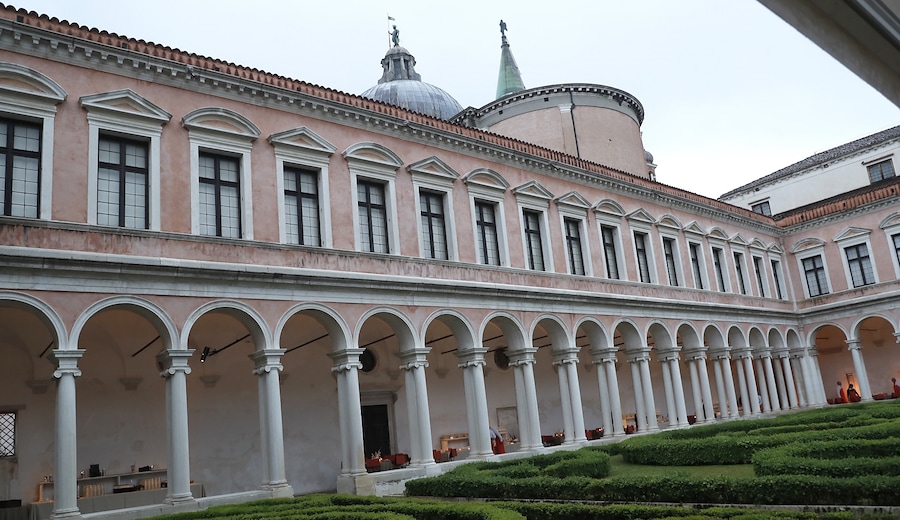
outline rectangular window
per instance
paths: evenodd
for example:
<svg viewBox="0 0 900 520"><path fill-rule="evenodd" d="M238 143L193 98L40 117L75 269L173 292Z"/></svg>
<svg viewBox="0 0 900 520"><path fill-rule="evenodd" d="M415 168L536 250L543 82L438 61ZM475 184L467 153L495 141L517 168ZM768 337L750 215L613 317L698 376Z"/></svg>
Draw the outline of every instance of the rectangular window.
<svg viewBox="0 0 900 520"><path fill-rule="evenodd" d="M769 201L764 201L751 205L751 210L756 213L764 215L771 216L772 215Z"/></svg>
<svg viewBox="0 0 900 520"><path fill-rule="evenodd" d="M873 183L895 177L895 171L891 160L889 159L868 166L867 168L871 183Z"/></svg>
<svg viewBox="0 0 900 520"><path fill-rule="evenodd" d="M615 237L615 229L609 226L601 226L601 232L603 245L604 257L606 268L606 274L609 279L618 279L620 278L617 260L617 251Z"/></svg>
<svg viewBox="0 0 900 520"><path fill-rule="evenodd" d="M12 457L16 455L16 412L2 412L0 415L0 458L5 457Z"/></svg>
<svg viewBox="0 0 900 520"><path fill-rule="evenodd" d="M679 286L677 273L675 253L675 240L671 238L663 238L663 245L666 267L669 284L673 286Z"/></svg>
<svg viewBox="0 0 900 520"><path fill-rule="evenodd" d="M318 185L318 172L301 168L284 166L284 185L286 238L290 243L317 247L321 245Z"/></svg>
<svg viewBox="0 0 900 520"><path fill-rule="evenodd" d="M495 204L476 200L475 202L477 242L479 259L479 264L500 266L499 242L495 212Z"/></svg>
<svg viewBox="0 0 900 520"><path fill-rule="evenodd" d="M642 283L651 283L650 269L646 244L647 235L645 233L635 232L634 235L635 247L635 251L637 259L639 278Z"/></svg>
<svg viewBox="0 0 900 520"><path fill-rule="evenodd" d="M828 294L829 290L825 275L824 264L821 255L817 255L812 257L803 259L802 263L810 297Z"/></svg>
<svg viewBox="0 0 900 520"><path fill-rule="evenodd" d="M875 283L873 268L866 244L860 244L845 248L845 252L852 281L854 287L859 287Z"/></svg>
<svg viewBox="0 0 900 520"><path fill-rule="evenodd" d="M0 214L7 216L38 218L40 189L41 125L0 118L0 189L2 193L0 199Z"/></svg>
<svg viewBox="0 0 900 520"><path fill-rule="evenodd" d="M692 243L689 246L692 268L696 288L700 289L704 289L700 259L700 245Z"/></svg>
<svg viewBox="0 0 900 520"><path fill-rule="evenodd" d="M714 268L718 285L718 290L721 292L726 292L726 288L724 276L723 263L723 252L722 248L712 247L712 253L714 264Z"/></svg>
<svg viewBox="0 0 900 520"><path fill-rule="evenodd" d="M566 243L569 259L570 274L580 275L584 275L585 271L581 236L581 221L565 217L564 221L566 237Z"/></svg>
<svg viewBox="0 0 900 520"><path fill-rule="evenodd" d="M148 158L149 152L147 143L113 136L100 136L98 143L97 214L97 224L102 225L141 229L147 229L149 217L148 191L149 165Z"/></svg>
<svg viewBox="0 0 900 520"><path fill-rule="evenodd" d="M747 295L747 290L744 277L743 257L743 253L734 252L733 254L734 258L736 273L740 294Z"/></svg>
<svg viewBox="0 0 900 520"><path fill-rule="evenodd" d="M543 247L540 225L541 213L528 210L523 210L524 227L526 246L526 252L528 263L528 267L533 270L544 270Z"/></svg>
<svg viewBox="0 0 900 520"><path fill-rule="evenodd" d="M780 271L780 262L776 260L771 260L771 264L776 292L777 299L783 299L783 292Z"/></svg>
<svg viewBox="0 0 900 520"><path fill-rule="evenodd" d="M360 230L361 250L380 253L389 253L387 211L384 184L371 181L359 180L357 185L358 195L358 213Z"/></svg>
<svg viewBox="0 0 900 520"><path fill-rule="evenodd" d="M893 246L895 250L895 254L898 260L899 263L900 261L900 234L896 234L892 236L892 238Z"/></svg>
<svg viewBox="0 0 900 520"><path fill-rule="evenodd" d="M422 240L425 256L429 258L444 260L449 259L448 252L444 210L444 198L441 194L420 189L420 197Z"/></svg>
<svg viewBox="0 0 900 520"><path fill-rule="evenodd" d="M201 152L199 158L199 198L200 232L205 235L234 238L241 238L240 164L240 159L233 157Z"/></svg>
<svg viewBox="0 0 900 520"><path fill-rule="evenodd" d="M764 279L763 275L762 258L758 257L753 257L753 261L754 269L758 286L759 294L761 297L765 297L766 295Z"/></svg>

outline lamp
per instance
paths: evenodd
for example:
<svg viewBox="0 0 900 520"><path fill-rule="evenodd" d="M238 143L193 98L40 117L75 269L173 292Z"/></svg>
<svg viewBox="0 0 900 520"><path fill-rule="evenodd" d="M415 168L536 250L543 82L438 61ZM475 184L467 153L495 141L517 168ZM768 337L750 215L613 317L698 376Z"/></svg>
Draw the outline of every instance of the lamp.
<svg viewBox="0 0 900 520"><path fill-rule="evenodd" d="M219 353L250 337L252 334L248 334L222 347L217 349L213 349L208 346L204 347L200 359L201 363L204 363L207 358Z"/></svg>
<svg viewBox="0 0 900 520"><path fill-rule="evenodd" d="M205 346L201 354L200 361L202 363L204 363L211 352L211 348L209 346Z"/></svg>

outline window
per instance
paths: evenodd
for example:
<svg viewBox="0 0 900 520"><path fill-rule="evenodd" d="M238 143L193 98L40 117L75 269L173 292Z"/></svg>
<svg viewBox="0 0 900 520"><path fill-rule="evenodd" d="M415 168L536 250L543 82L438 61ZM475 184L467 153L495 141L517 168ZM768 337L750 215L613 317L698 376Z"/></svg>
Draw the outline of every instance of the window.
<svg viewBox="0 0 900 520"><path fill-rule="evenodd" d="M7 457L12 457L16 455L16 412L0 412L0 458Z"/></svg>
<svg viewBox="0 0 900 520"><path fill-rule="evenodd" d="M541 230L541 213L531 210L523 209L522 213L523 215L526 255L529 269L544 271L543 242Z"/></svg>
<svg viewBox="0 0 900 520"><path fill-rule="evenodd" d="M756 213L768 216L772 215L769 201L761 201L763 202L756 203L751 205L751 210Z"/></svg>
<svg viewBox="0 0 900 520"><path fill-rule="evenodd" d="M895 177L895 171L891 159L890 159L873 164L867 166L870 182L873 183Z"/></svg>
<svg viewBox="0 0 900 520"><path fill-rule="evenodd" d="M571 274L580 275L585 275L585 269L581 236L581 221L570 218L565 218L564 221L566 246L569 260L569 269Z"/></svg>
<svg viewBox="0 0 900 520"><path fill-rule="evenodd" d="M723 254L723 249L716 247L712 247L712 253L715 273L719 292L727 292L726 283L724 277Z"/></svg>
<svg viewBox="0 0 900 520"><path fill-rule="evenodd" d="M744 274L743 254L738 252L733 253L735 263L735 267L739 290L741 294L746 295L747 291Z"/></svg>
<svg viewBox="0 0 900 520"><path fill-rule="evenodd" d="M753 261L754 270L758 286L759 295L762 297L766 296L764 277L764 270L762 260L762 258L754 256Z"/></svg>
<svg viewBox="0 0 900 520"><path fill-rule="evenodd" d="M357 180L357 198L361 251L384 253L390 253L388 233L387 211L385 197L385 186L381 183L361 179Z"/></svg>
<svg viewBox="0 0 900 520"><path fill-rule="evenodd" d="M141 229L147 229L149 220L148 187L149 170L148 165L148 143L112 136L100 136L98 146L97 211L97 223L102 225Z"/></svg>
<svg viewBox="0 0 900 520"><path fill-rule="evenodd" d="M859 244L845 248L845 252L853 286L854 287L859 287L875 283L875 279L872 265L866 244Z"/></svg>
<svg viewBox="0 0 900 520"><path fill-rule="evenodd" d="M678 280L676 259L674 250L675 248L675 240L671 238L663 237L663 250L665 258L666 268L669 284L673 286L679 286Z"/></svg>
<svg viewBox="0 0 900 520"><path fill-rule="evenodd" d="M237 158L216 154L201 152L199 158L199 196L200 233L204 235L234 238L241 238L241 217L240 164Z"/></svg>
<svg viewBox="0 0 900 520"><path fill-rule="evenodd" d="M616 232L614 228L610 226L601 225L601 233L603 245L604 259L606 266L606 271L608 279L620 279L618 264L618 256L616 242Z"/></svg>
<svg viewBox="0 0 900 520"><path fill-rule="evenodd" d="M318 178L318 172L313 170L290 166L283 166L284 203L286 236L287 241L294 244L313 246L321 246Z"/></svg>
<svg viewBox="0 0 900 520"><path fill-rule="evenodd" d="M640 281L644 283L651 283L651 277L647 249L646 247L647 237L646 233L636 232L634 233L635 251L639 276Z"/></svg>
<svg viewBox="0 0 900 520"><path fill-rule="evenodd" d="M699 289L704 289L700 253L700 245L695 243L689 243L689 251L691 259L692 270L695 282L695 287Z"/></svg>
<svg viewBox="0 0 900 520"><path fill-rule="evenodd" d="M499 245L494 203L477 200L475 202L475 213L478 254L478 260L480 264L500 266L500 262Z"/></svg>
<svg viewBox="0 0 900 520"><path fill-rule="evenodd" d="M810 298L830 293L825 275L824 263L821 255L816 255L802 260L802 264Z"/></svg>
<svg viewBox="0 0 900 520"><path fill-rule="evenodd" d="M448 252L444 210L444 195L426 190L419 190L422 243L425 257L443 260L449 259Z"/></svg>
<svg viewBox="0 0 900 520"><path fill-rule="evenodd" d="M0 188L2 195L0 202L0 213L5 216L10 216L39 218L40 177L41 165L41 128L39 124L29 123L2 118L0 122Z"/></svg>
<svg viewBox="0 0 900 520"><path fill-rule="evenodd" d="M772 259L771 262L772 270L776 292L777 299L784 299L781 279L780 268L780 261Z"/></svg>
<svg viewBox="0 0 900 520"><path fill-rule="evenodd" d="M894 249L895 249L895 256L897 259L898 263L900 263L900 233L892 235L891 237Z"/></svg>

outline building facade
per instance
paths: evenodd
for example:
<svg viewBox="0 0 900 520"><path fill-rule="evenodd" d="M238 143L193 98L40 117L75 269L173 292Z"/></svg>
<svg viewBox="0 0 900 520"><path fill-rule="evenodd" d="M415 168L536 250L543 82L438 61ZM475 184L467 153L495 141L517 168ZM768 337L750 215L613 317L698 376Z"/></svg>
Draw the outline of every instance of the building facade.
<svg viewBox="0 0 900 520"><path fill-rule="evenodd" d="M492 459L489 426L505 429L512 452L541 453L547 444L580 445L599 427L607 437L826 405L838 380L857 385L864 400L880 398L898 372L900 217L896 182L778 220L550 148L356 96L9 8L0 9L0 126L4 127L0 265L0 499L34 503L35 517L77 517L89 512L135 506L148 496L158 511L194 509L208 504L317 491L384 492L393 481L442 472L453 447L458 458ZM400 452L410 460L398 470L379 461ZM149 492L112 494L112 486L143 485ZM628 145L642 153L639 132Z"/></svg>

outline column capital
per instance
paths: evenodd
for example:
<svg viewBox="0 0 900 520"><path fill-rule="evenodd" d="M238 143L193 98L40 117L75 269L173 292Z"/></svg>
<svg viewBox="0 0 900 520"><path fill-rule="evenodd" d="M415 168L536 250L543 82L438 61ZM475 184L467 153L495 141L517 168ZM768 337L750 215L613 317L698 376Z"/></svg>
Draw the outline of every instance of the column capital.
<svg viewBox="0 0 900 520"><path fill-rule="evenodd" d="M579 349L576 347L570 347L568 348L559 349L553 351L554 365L574 364L578 364L578 355Z"/></svg>
<svg viewBox="0 0 900 520"><path fill-rule="evenodd" d="M406 350L402 350L399 354L401 361L400 370L412 370L418 368L426 368L430 365L427 360L427 356L431 349L427 347L420 347Z"/></svg>
<svg viewBox="0 0 900 520"><path fill-rule="evenodd" d="M179 372L183 372L186 375L191 373L191 369L188 363L188 361L195 351L194 349L180 350L182 349L168 349L157 354L156 359L161 368L160 376L166 378Z"/></svg>
<svg viewBox="0 0 900 520"><path fill-rule="evenodd" d="M686 360L694 361L699 360L705 360L707 357L707 352L701 349L693 349L689 350L684 350L683 352Z"/></svg>
<svg viewBox="0 0 900 520"><path fill-rule="evenodd" d="M525 365L533 364L536 362L535 355L539 349L535 347L525 347L515 350L507 350L506 353L510 361L509 365L515 367Z"/></svg>
<svg viewBox="0 0 900 520"><path fill-rule="evenodd" d="M714 352L710 352L711 359L720 360L724 360L722 359L731 360L731 352L723 349L724 350L718 350Z"/></svg>
<svg viewBox="0 0 900 520"><path fill-rule="evenodd" d="M465 368L477 366L482 366L486 365L485 355L491 350L483 347L474 347L469 349L458 349L455 353L459 361L458 366L460 368Z"/></svg>
<svg viewBox="0 0 900 520"><path fill-rule="evenodd" d="M896 338L896 342L899 343L900 343L900 333L895 333L892 335Z"/></svg>
<svg viewBox="0 0 900 520"><path fill-rule="evenodd" d="M260 375L269 373L273 370L277 372L283 371L283 366L280 361L281 357L286 353L286 349L265 349L255 351L248 356L255 363L255 367L253 371L253 375Z"/></svg>
<svg viewBox="0 0 900 520"><path fill-rule="evenodd" d="M594 364L601 364L607 362L615 362L618 350L613 345L608 347L600 348L591 348L590 352Z"/></svg>
<svg viewBox="0 0 900 520"><path fill-rule="evenodd" d="M362 369L362 364L359 360L360 355L366 350L362 348L346 348L342 350L330 352L327 355L335 362L331 370L333 373L346 372L352 369Z"/></svg>
<svg viewBox="0 0 900 520"><path fill-rule="evenodd" d="M83 374L77 366L77 362L83 355L85 350L81 349L71 350L63 350L58 349L50 351L48 358L56 367L53 373L53 377L58 379L65 375L72 375L77 378Z"/></svg>
<svg viewBox="0 0 900 520"><path fill-rule="evenodd" d="M662 362L680 359L679 351L673 347L668 349L662 350L657 351L657 356L658 360Z"/></svg>
<svg viewBox="0 0 900 520"><path fill-rule="evenodd" d="M848 346L848 350L860 350L862 347L862 341L859 339L853 339L851 340L846 340L846 342Z"/></svg>
<svg viewBox="0 0 900 520"><path fill-rule="evenodd" d="M628 362L649 361L650 355L651 350L649 346L643 346L626 353Z"/></svg>

